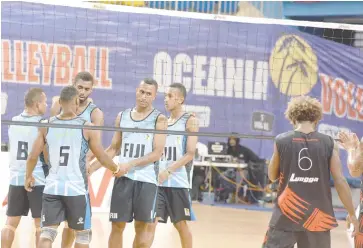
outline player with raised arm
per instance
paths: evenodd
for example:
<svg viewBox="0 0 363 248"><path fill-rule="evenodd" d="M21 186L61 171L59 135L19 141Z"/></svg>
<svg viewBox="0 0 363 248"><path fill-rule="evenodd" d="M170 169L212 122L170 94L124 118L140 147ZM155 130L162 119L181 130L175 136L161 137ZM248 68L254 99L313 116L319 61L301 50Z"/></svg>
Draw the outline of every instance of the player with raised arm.
<svg viewBox="0 0 363 248"><path fill-rule="evenodd" d="M75 77L74 81L74 85L78 91L79 105L77 111L77 115L80 117L96 126L100 126L104 125L104 115L102 111L95 105L90 97L93 90L94 80L93 76L89 72L83 71L85 72L79 72ZM75 234L72 229L69 228L67 222L65 222L62 237L62 248L71 248L74 242ZM59 95L53 98L51 110L51 116L57 116L61 111L61 107L59 101ZM90 161L94 158L91 151L87 152L87 159L86 164L88 165Z"/></svg>
<svg viewBox="0 0 363 248"><path fill-rule="evenodd" d="M122 247L123 233L126 223L131 222L135 219L135 230L136 234L133 246L135 248L140 248L149 247L156 213L157 187L157 180L159 171L158 162L163 152L166 138L166 134L159 134L135 132L115 132L111 144L106 150L107 154L113 158L121 148L119 159L120 165L128 171L124 177L115 179L112 192L110 212L110 220L112 223L112 230L109 239L109 248ZM134 128L160 130L167 130L167 118L151 105L155 99L158 87L157 82L152 79L144 79L139 85L136 90L136 106L119 113L115 121L115 126L123 128ZM90 169L91 172L99 168L100 162L96 161L91 164Z"/></svg>
<svg viewBox="0 0 363 248"><path fill-rule="evenodd" d="M330 183L330 172L333 178L335 187L344 206L347 210L355 229L353 235L358 232L358 221L355 215L351 191L342 171L338 148L332 137L315 131L318 123L322 117L322 106L317 100L308 96L294 97L289 103L284 116L294 125L294 130L278 135L275 140L274 151L268 169L268 174L271 181L279 180L278 194L264 244L265 248L293 247L295 243L299 247L331 248L330 230L338 226L333 210Z"/></svg>
<svg viewBox="0 0 363 248"><path fill-rule="evenodd" d="M51 247L57 235L57 228L62 221L67 220L69 227L76 231L75 247L88 247L92 237L91 226L91 210L88 192L88 181L86 163L86 155L89 149L93 152L100 162L107 168L114 172L115 177L121 176L123 172L104 151L101 143L99 131L86 128L92 124L87 122L76 114L79 100L77 89L73 86L68 86L62 89L59 100L62 110L60 114L49 119L49 123L53 124L76 125L84 125L85 129L57 128L40 128L38 134L28 158L27 163L25 189L31 193L33 189L34 178L32 174L37 158L45 146L49 155L49 164L50 168L44 189L42 205L42 218L41 216L42 229L40 237L39 248Z"/></svg>
<svg viewBox="0 0 363 248"><path fill-rule="evenodd" d="M194 216L191 205L192 205L190 194L190 190L192 185L193 161L198 140L198 136L174 135L172 134L167 136L165 149L160 164L158 203L157 217L161 223L166 223L169 216L179 234L181 242L183 248L192 248L192 235L188 226L187 221L194 220ZM165 94L165 106L170 115L168 122L168 130L176 131L199 132L199 127L198 119L194 116L183 111L183 106L186 96L186 90L183 84L177 83L172 83Z"/></svg>
<svg viewBox="0 0 363 248"><path fill-rule="evenodd" d="M340 143L344 149L348 152L348 156L347 163L350 175L353 177L362 177L363 171L363 136L360 142L355 133L340 132L338 136L340 140ZM350 222L349 218L347 218L348 226L349 230L348 231L348 236L351 247L358 248L363 248L363 213L362 209L363 199L363 179L361 179L361 184L360 203L356 210L356 216L359 221L359 232L353 240L350 234L354 229Z"/></svg>
<svg viewBox="0 0 363 248"><path fill-rule="evenodd" d="M47 175L48 167L45 163L44 157L42 153L35 158L35 168L33 173L34 181L33 192L27 192L24 187L26 168L26 162L32 146L37 137L37 126L25 126L11 125L8 131L10 147L10 181L8 197L7 220L1 235L2 248L11 248L14 238L16 230L20 222L22 216L27 216L30 208L36 229L36 244L39 242L40 228L41 204L45 181ZM47 105L47 98L42 88L30 88L25 95L25 107L23 112L19 115L12 118L13 121L34 122L40 122L46 111Z"/></svg>

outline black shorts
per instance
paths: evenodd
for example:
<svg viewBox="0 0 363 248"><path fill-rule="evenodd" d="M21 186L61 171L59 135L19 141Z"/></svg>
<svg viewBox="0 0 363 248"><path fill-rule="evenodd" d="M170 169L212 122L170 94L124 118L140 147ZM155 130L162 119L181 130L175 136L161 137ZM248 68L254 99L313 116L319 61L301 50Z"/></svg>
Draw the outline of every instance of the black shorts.
<svg viewBox="0 0 363 248"><path fill-rule="evenodd" d="M167 222L168 217L170 217L172 223L177 223L184 220L188 221L195 220L195 218L191 206L191 200L190 196L189 189L181 188L163 187L159 187L158 192L158 198L157 215L155 216L160 217L159 222L163 223Z"/></svg>
<svg viewBox="0 0 363 248"><path fill-rule="evenodd" d="M92 217L90 202L88 195L69 196L53 195L47 194L43 194L43 202L41 222L42 227L58 225L62 222L66 220L68 223L69 228L76 230L87 230L91 229L91 215Z"/></svg>
<svg viewBox="0 0 363 248"><path fill-rule="evenodd" d="M110 214L109 218L111 222L132 222L133 220L145 222L154 222L156 213L156 207L157 193L158 187L154 184L145 182L137 181L132 180L126 177L122 177L118 178L115 178L112 193L110 210Z"/></svg>
<svg viewBox="0 0 363 248"><path fill-rule="evenodd" d="M11 217L22 216L27 216L30 208L32 215L33 218L40 218L41 214L42 206L42 198L44 186L34 186L32 193L25 190L24 186L19 186L9 185L8 200L7 216Z"/></svg>
<svg viewBox="0 0 363 248"><path fill-rule="evenodd" d="M266 236L264 241L263 248L294 248L294 245L297 244L297 248L331 248L331 242L330 231L319 232L303 231L286 231L277 229L270 227L266 234Z"/></svg>

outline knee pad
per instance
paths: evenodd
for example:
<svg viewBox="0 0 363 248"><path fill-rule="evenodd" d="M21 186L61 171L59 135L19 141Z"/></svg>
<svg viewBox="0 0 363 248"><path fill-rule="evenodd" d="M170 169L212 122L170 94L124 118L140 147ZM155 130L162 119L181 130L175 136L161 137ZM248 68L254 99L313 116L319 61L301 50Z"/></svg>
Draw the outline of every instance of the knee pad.
<svg viewBox="0 0 363 248"><path fill-rule="evenodd" d="M57 235L57 229L53 227L43 227L41 231L40 239L41 238L43 238L51 240L51 242L55 242L54 241Z"/></svg>
<svg viewBox="0 0 363 248"><path fill-rule="evenodd" d="M5 224L4 229L7 229L13 232L17 231L16 230L16 228L10 225L6 225Z"/></svg>
<svg viewBox="0 0 363 248"><path fill-rule="evenodd" d="M76 231L76 234L75 243L87 245L89 245L92 239L92 230L84 230L80 231Z"/></svg>

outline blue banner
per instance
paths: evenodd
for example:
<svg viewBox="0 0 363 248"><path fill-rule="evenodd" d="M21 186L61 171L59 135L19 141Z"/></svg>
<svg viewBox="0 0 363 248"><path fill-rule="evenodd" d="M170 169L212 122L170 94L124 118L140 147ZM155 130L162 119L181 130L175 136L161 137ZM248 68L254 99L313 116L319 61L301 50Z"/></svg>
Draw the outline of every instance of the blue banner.
<svg viewBox="0 0 363 248"><path fill-rule="evenodd" d="M2 100L7 104L3 119L9 119L22 111L24 91L31 86L42 86L46 91L50 106L52 97L59 95L61 87L70 84L76 73L85 70L89 71L96 77L96 88L90 97L105 113L105 125L112 126L117 113L135 104L135 89L143 78L153 77L160 85L155 107L164 112L163 96L165 87L174 82L183 83L187 90L186 109L199 115L202 132L235 132L251 135L275 135L293 128L283 116L287 101L293 96L307 94L322 100L324 116L318 130L334 136L339 129L350 130L363 137L363 55L358 49L300 32L296 28L282 25L245 23L150 14L131 13L20 2L3 2L2 7ZM273 148L273 141L246 139L241 142L264 158L270 158ZM104 132L104 145L109 145L113 133ZM7 141L7 128L2 125L2 140ZM204 143L217 139L204 137L199 140ZM342 153L343 162L347 157Z"/></svg>

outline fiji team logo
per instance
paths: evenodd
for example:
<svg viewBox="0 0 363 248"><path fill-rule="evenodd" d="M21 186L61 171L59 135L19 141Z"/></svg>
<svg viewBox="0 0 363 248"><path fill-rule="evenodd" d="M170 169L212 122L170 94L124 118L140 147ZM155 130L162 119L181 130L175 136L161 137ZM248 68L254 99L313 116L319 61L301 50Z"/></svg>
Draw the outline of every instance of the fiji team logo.
<svg viewBox="0 0 363 248"><path fill-rule="evenodd" d="M295 96L304 95L310 92L317 82L318 76L318 64L317 57L310 45L297 35L284 35L277 41L273 50L270 56L269 64L270 66L270 73L272 81L278 90L286 96Z"/></svg>

